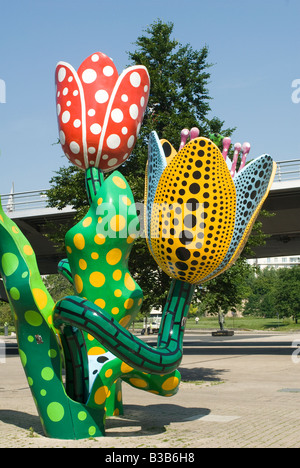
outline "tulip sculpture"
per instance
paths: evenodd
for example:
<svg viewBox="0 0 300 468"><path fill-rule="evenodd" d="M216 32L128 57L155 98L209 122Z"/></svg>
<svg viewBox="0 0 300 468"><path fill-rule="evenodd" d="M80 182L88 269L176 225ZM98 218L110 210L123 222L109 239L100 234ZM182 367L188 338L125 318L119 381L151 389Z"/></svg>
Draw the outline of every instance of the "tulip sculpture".
<svg viewBox="0 0 300 468"><path fill-rule="evenodd" d="M89 211L82 220L68 231L65 238L67 258L60 262L58 269L74 285L74 295L66 297L54 304L41 279L33 250L17 226L0 209L0 270L15 319L20 356L46 435L56 438L74 439L105 435L105 416L122 414L121 380L136 388L163 396L173 396L178 390L181 376L177 369L182 359L182 344L186 318L195 286L223 272L236 260L242 249L273 180L275 165L269 156L262 156L236 173L239 146L232 165L227 156L230 141L224 139L223 156L213 141L200 137L197 129L183 131L178 153L167 140L159 140L155 132L150 134L145 193L146 213L146 236L150 252L160 267L173 279L164 310L156 348L151 347L127 330L141 307L143 294L128 270L128 260L135 237L131 227L139 225L133 197L125 178L115 169L127 159L134 148L148 100L150 83L146 68L142 66L130 67L119 76L112 60L102 53L94 53L83 62L77 72L67 63L59 62L56 69L56 96L60 141L68 160L85 171L87 196L90 204ZM62 352L65 364L65 383L62 378ZM245 157L250 148L245 145L241 168L245 163ZM104 173L115 171L104 179Z"/></svg>

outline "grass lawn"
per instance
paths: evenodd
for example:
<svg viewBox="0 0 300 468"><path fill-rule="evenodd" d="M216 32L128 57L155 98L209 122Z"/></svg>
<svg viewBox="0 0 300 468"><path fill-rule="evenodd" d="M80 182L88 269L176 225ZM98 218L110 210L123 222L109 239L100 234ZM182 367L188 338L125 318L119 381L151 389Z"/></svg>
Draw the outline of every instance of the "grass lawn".
<svg viewBox="0 0 300 468"><path fill-rule="evenodd" d="M252 317L248 317L234 318L230 317L225 319L225 323L224 327L229 329L238 330L257 330L268 331L266 330L275 331L295 331L300 330L300 323L296 324L292 319L263 318ZM186 329L219 329L219 325L217 317L201 317L197 326L194 319L188 319Z"/></svg>

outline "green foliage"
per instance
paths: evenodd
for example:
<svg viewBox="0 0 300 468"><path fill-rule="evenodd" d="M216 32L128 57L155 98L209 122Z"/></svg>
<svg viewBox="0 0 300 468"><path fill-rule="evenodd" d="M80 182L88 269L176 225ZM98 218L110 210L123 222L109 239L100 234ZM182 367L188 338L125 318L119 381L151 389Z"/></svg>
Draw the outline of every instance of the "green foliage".
<svg viewBox="0 0 300 468"><path fill-rule="evenodd" d="M229 311L236 312L241 309L244 301L250 293L250 290L247 281L249 277L252 273L253 267L248 264L245 259L239 258L233 266L221 275L204 284L201 290L199 287L195 297L195 301L199 300L199 314L219 315L228 313Z"/></svg>
<svg viewBox="0 0 300 468"><path fill-rule="evenodd" d="M270 269L258 270L257 275L253 275L249 278L248 285L251 291L249 295L247 303L245 307L244 314L253 315L260 317L277 317L282 319L292 317L296 322L300 315L300 266L295 266L291 268Z"/></svg>

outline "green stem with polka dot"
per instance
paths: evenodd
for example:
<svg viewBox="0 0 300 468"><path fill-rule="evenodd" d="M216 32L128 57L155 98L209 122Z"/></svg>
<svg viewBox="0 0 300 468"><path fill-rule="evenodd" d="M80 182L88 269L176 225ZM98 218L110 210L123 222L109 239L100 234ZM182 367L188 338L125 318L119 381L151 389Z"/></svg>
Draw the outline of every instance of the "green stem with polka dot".
<svg viewBox="0 0 300 468"><path fill-rule="evenodd" d="M16 331L21 361L46 435L53 438L72 439L86 438L92 436L103 436L105 432L104 427L105 410L100 407L96 409L74 401L67 395L62 380L62 368L61 351L52 322L52 311L54 304L41 279L33 250L27 240L13 221L8 218L0 205L0 271L15 320Z"/></svg>

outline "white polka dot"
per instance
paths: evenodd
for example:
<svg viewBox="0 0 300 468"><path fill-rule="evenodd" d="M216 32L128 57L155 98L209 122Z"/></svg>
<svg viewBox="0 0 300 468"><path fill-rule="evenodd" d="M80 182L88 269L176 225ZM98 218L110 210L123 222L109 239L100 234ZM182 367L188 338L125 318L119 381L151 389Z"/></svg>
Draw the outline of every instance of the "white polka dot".
<svg viewBox="0 0 300 468"><path fill-rule="evenodd" d="M148 85L145 85L144 88L144 92L147 92L148 90Z"/></svg>
<svg viewBox="0 0 300 468"><path fill-rule="evenodd" d="M80 152L80 148L79 144L74 141L72 141L69 146L71 151L73 152L71 153L78 154Z"/></svg>
<svg viewBox="0 0 300 468"><path fill-rule="evenodd" d="M74 120L73 124L75 128L79 128L81 125L81 121L79 119L75 119L77 120Z"/></svg>
<svg viewBox="0 0 300 468"><path fill-rule="evenodd" d="M107 160L108 158L108 154L107 156L106 154L102 156L103 161L104 160Z"/></svg>
<svg viewBox="0 0 300 468"><path fill-rule="evenodd" d="M99 61L99 55L97 54L93 54L91 58L92 61L95 62Z"/></svg>
<svg viewBox="0 0 300 468"><path fill-rule="evenodd" d="M128 96L125 94L124 93L121 97L121 99L123 102L127 102L128 100Z"/></svg>
<svg viewBox="0 0 300 468"><path fill-rule="evenodd" d="M68 82L72 82L73 81L73 77L71 75L68 79Z"/></svg>
<svg viewBox="0 0 300 468"><path fill-rule="evenodd" d="M134 104L130 106L129 112L132 119L136 120L138 116L139 110L137 105L135 104Z"/></svg>
<svg viewBox="0 0 300 468"><path fill-rule="evenodd" d="M114 71L114 69L110 66L105 66L103 70L103 74L108 77L113 75Z"/></svg>
<svg viewBox="0 0 300 468"><path fill-rule="evenodd" d="M90 147L89 146L88 151L90 154L94 154L96 152L96 148L92 147Z"/></svg>
<svg viewBox="0 0 300 468"><path fill-rule="evenodd" d="M135 141L135 137L133 135L128 139L127 146L128 148L132 148L132 145L133 147Z"/></svg>
<svg viewBox="0 0 300 468"><path fill-rule="evenodd" d="M116 108L111 112L111 116L112 120L116 123L121 123L124 117L123 113L120 109Z"/></svg>
<svg viewBox="0 0 300 468"><path fill-rule="evenodd" d="M128 132L128 128L127 127L123 127L122 130L121 129L123 135L126 135Z"/></svg>
<svg viewBox="0 0 300 468"><path fill-rule="evenodd" d="M133 72L130 76L130 82L133 87L137 87L136 88L140 86L141 82L141 78L138 72Z"/></svg>
<svg viewBox="0 0 300 468"><path fill-rule="evenodd" d="M140 102L141 107L143 107L145 103L145 98L143 97L141 97Z"/></svg>
<svg viewBox="0 0 300 468"><path fill-rule="evenodd" d="M92 69L87 69L83 71L82 75L82 79L84 83L89 84L94 82L97 78L97 73Z"/></svg>
<svg viewBox="0 0 300 468"><path fill-rule="evenodd" d="M70 119L70 113L69 111L65 111L64 113L63 111L62 117L62 121L63 123L67 123Z"/></svg>
<svg viewBox="0 0 300 468"><path fill-rule="evenodd" d="M89 160L90 165L94 165L95 163L95 161L91 160Z"/></svg>
<svg viewBox="0 0 300 468"><path fill-rule="evenodd" d="M68 89L66 86L63 90L63 95L66 96L67 95L69 90Z"/></svg>
<svg viewBox="0 0 300 468"><path fill-rule="evenodd" d="M66 75L66 69L62 67L62 68L59 69L58 76L58 81L61 82L65 79Z"/></svg>
<svg viewBox="0 0 300 468"><path fill-rule="evenodd" d="M89 109L91 110L88 110L88 115L91 117L95 115L96 113L97 112L93 109Z"/></svg>
<svg viewBox="0 0 300 468"><path fill-rule="evenodd" d="M76 89L73 93L74 96L77 96L79 93L78 89L77 91Z"/></svg>
<svg viewBox="0 0 300 468"><path fill-rule="evenodd" d="M61 105L59 104L57 104L57 114L59 117L61 110Z"/></svg>
<svg viewBox="0 0 300 468"><path fill-rule="evenodd" d="M109 160L107 164L107 165L111 167L118 163L118 159L114 158L113 158Z"/></svg>
<svg viewBox="0 0 300 468"><path fill-rule="evenodd" d="M82 166L82 162L80 160L76 159L74 161L77 165Z"/></svg>
<svg viewBox="0 0 300 468"><path fill-rule="evenodd" d="M141 123L139 123L137 127L136 136L137 138L141 127Z"/></svg>
<svg viewBox="0 0 300 468"><path fill-rule="evenodd" d="M57 97L61 96L60 95L60 91L57 92Z"/></svg>
<svg viewBox="0 0 300 468"><path fill-rule="evenodd" d="M107 145L110 149L114 149L118 148L121 142L120 137L116 134L111 134L107 139Z"/></svg>
<svg viewBox="0 0 300 468"><path fill-rule="evenodd" d="M99 124L95 123L91 125L90 129L91 133L94 133L92 134L96 135L100 134L101 130L101 126Z"/></svg>
<svg viewBox="0 0 300 468"><path fill-rule="evenodd" d="M129 154L127 153L123 156L123 160L127 159L127 158Z"/></svg>
<svg viewBox="0 0 300 468"><path fill-rule="evenodd" d="M98 90L95 94L95 98L98 103L106 103L109 98L109 96L106 90Z"/></svg>
<svg viewBox="0 0 300 468"><path fill-rule="evenodd" d="M66 105L68 106L66 107L70 107L71 105L71 101L67 101Z"/></svg>
<svg viewBox="0 0 300 468"><path fill-rule="evenodd" d="M59 136L60 142L63 146L65 143L65 133L61 130L59 133Z"/></svg>

